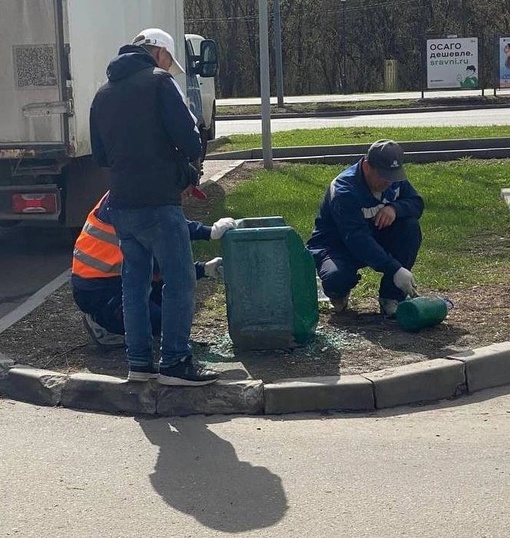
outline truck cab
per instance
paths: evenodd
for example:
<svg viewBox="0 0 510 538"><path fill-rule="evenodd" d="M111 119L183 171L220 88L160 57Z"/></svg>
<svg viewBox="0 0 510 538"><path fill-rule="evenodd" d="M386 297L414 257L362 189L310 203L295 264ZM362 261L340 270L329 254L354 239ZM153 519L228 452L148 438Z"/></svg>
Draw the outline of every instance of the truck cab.
<svg viewBox="0 0 510 538"><path fill-rule="evenodd" d="M202 102L203 114L203 124L206 132L204 135L205 140L213 140L215 136L216 101L215 86L215 81L214 77L217 73L218 69L218 64L217 60L218 56L217 47L214 41L206 39L202 36L197 34L186 34L187 53L191 54L193 63L195 66L195 71L199 67L201 62L212 60L216 62L216 68L213 74L210 73L206 76L197 72L197 78ZM205 49L202 49L202 43L206 43Z"/></svg>
<svg viewBox="0 0 510 538"><path fill-rule="evenodd" d="M187 37L191 34L186 34L185 44L186 72L186 96L188 105L192 113L197 118L197 124L200 134L202 146L202 154L201 161L205 159L208 141L210 139L211 125L214 130L213 101L215 104L215 96L211 92L211 84L214 93L214 76L217 71L217 46L214 41L201 38L199 43L195 42L195 46L199 48L196 55L192 40ZM203 49L201 43L205 43Z"/></svg>

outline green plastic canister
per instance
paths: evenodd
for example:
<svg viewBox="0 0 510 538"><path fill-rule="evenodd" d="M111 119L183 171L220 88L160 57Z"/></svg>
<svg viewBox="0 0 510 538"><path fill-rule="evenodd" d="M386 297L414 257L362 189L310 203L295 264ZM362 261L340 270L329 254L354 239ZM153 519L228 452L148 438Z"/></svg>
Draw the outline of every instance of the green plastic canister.
<svg viewBox="0 0 510 538"><path fill-rule="evenodd" d="M229 231L222 236L224 279L225 283L228 327L231 339L237 349L254 350L292 348L304 344L314 335L319 315L314 261L296 231L285 223L282 217L244 218L237 222L237 228Z"/></svg>
<svg viewBox="0 0 510 538"><path fill-rule="evenodd" d="M425 297L416 297L416 298L405 300L399 303L396 312L396 319L399 324L404 330L414 332L424 328L434 326L440 323L446 318L448 311L448 301L439 297L435 298Z"/></svg>

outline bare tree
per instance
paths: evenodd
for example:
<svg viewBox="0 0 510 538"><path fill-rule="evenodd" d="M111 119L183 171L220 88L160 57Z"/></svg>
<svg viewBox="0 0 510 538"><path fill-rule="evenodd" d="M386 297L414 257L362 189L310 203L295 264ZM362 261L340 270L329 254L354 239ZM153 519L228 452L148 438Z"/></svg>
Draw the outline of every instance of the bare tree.
<svg viewBox="0 0 510 538"><path fill-rule="evenodd" d="M497 36L510 36L510 0L395 0L280 0L282 24L282 50L284 70L284 89L286 94L337 93L342 90L342 77L347 76L349 91L376 91L384 88L384 59L396 59L399 67L399 85L401 89L420 89L422 82L422 54L424 41L427 37L451 35L480 38L480 70L482 78L490 84L495 75L495 45ZM185 0L186 30L215 39L219 44L221 66L218 80L219 94L226 97L255 95L259 93L258 18L258 0ZM274 57L270 63L274 79ZM347 69L343 74L344 58Z"/></svg>

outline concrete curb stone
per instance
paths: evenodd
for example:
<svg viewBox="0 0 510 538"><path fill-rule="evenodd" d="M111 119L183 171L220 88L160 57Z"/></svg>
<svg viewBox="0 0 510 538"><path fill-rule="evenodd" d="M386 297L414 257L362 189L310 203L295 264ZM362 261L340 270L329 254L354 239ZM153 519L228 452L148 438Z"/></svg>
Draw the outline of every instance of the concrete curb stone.
<svg viewBox="0 0 510 538"><path fill-rule="evenodd" d="M38 405L55 406L59 405L61 401L62 391L68 377L67 375L47 370L23 367L18 367L17 365L9 369L6 380L6 392L8 397L24 401Z"/></svg>
<svg viewBox="0 0 510 538"><path fill-rule="evenodd" d="M503 137L499 138L459 139L407 141L400 142L406 154L406 162L427 163L456 159L468 156L480 158L502 158L507 156L510 143L510 137ZM365 154L370 144L363 143L354 144L278 147L273 149L273 159L279 161L310 163L337 164L354 162ZM263 160L262 147L249 149L237 150L208 154L207 160L215 161L241 159L249 162Z"/></svg>
<svg viewBox="0 0 510 538"><path fill-rule="evenodd" d="M112 413L143 414L155 414L158 389L155 384L142 382L130 382L116 377L89 373L78 373L69 376L67 381L62 391L61 405L65 407L101 411Z"/></svg>
<svg viewBox="0 0 510 538"><path fill-rule="evenodd" d="M348 375L344 376L331 376L289 379L285 379L275 383L264 385L264 392L265 414L280 414L298 412L333 410L337 409L348 410L368 410L375 409L374 393L372 383L361 375Z"/></svg>
<svg viewBox="0 0 510 538"><path fill-rule="evenodd" d="M357 375L333 376L284 379L277 382L264 384L262 380L221 380L215 384L202 387L163 387L152 381L145 383L129 383L120 378L90 373L66 374L19 365L0 355L0 384L5 396L38 405L57 406L115 413L179 416L195 414L278 414L313 411L365 411L451 398L486 388L510 384L510 341L508 341L437 359Z"/></svg>
<svg viewBox="0 0 510 538"><path fill-rule="evenodd" d="M463 362L444 359L433 359L433 360L410 364L394 368L389 368L361 375L373 383L376 408L380 409L425 401L432 401L459 396L465 392L465 375Z"/></svg>
<svg viewBox="0 0 510 538"><path fill-rule="evenodd" d="M447 359L460 361L464 364L467 386L469 392L474 392L482 389L495 387L507 384L510 384L510 342L504 342L448 356Z"/></svg>
<svg viewBox="0 0 510 538"><path fill-rule="evenodd" d="M13 360L8 358L0 352L0 380L2 380L6 378L10 369L14 366L14 362Z"/></svg>
<svg viewBox="0 0 510 538"><path fill-rule="evenodd" d="M192 387L179 387L176 391L176 387L161 387L158 396L156 411L158 415L168 416L198 414L261 414L264 409L264 399L263 384L261 380L238 381L220 381L200 388Z"/></svg>
<svg viewBox="0 0 510 538"><path fill-rule="evenodd" d="M264 399L263 384L261 380L238 380L234 381L222 380L212 385L201 387L163 387L155 381L143 382L130 382L116 377L84 372L68 375L52 371L16 365L9 368L2 386L7 397L38 405L55 406L60 405L66 408L83 409L111 413L138 414L168 416L182 416L196 414L259 414L264 412Z"/></svg>

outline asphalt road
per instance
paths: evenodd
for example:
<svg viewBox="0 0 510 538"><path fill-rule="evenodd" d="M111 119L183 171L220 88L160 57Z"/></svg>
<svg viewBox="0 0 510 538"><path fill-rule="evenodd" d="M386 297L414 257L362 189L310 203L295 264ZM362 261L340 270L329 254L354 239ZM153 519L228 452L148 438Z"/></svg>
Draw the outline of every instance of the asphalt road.
<svg viewBox="0 0 510 538"><path fill-rule="evenodd" d="M510 108L475 110L388 114L376 115L357 115L327 118L304 118L272 119L271 124L272 132L300 129L313 129L331 127L360 127L364 126L379 127L404 127L446 126L493 125L510 125ZM216 122L216 136L227 136L233 134L261 134L261 120L226 120Z"/></svg>
<svg viewBox="0 0 510 538"><path fill-rule="evenodd" d="M1 503L0 535L42 538L57 536L86 537L163 537L196 538L227 535L288 538L299 536L329 538L358 537L438 537L457 536L505 538L510 535L510 387L505 387L437 405L397 409L368 414L301 415L281 417L233 417L223 416L149 419L82 413L60 408L41 408L0 399L0 491Z"/></svg>
<svg viewBox="0 0 510 538"><path fill-rule="evenodd" d="M20 227L9 229L0 229L0 265L1 269L0 288L0 318L7 314L70 266L72 250L72 243L67 232L63 230Z"/></svg>

